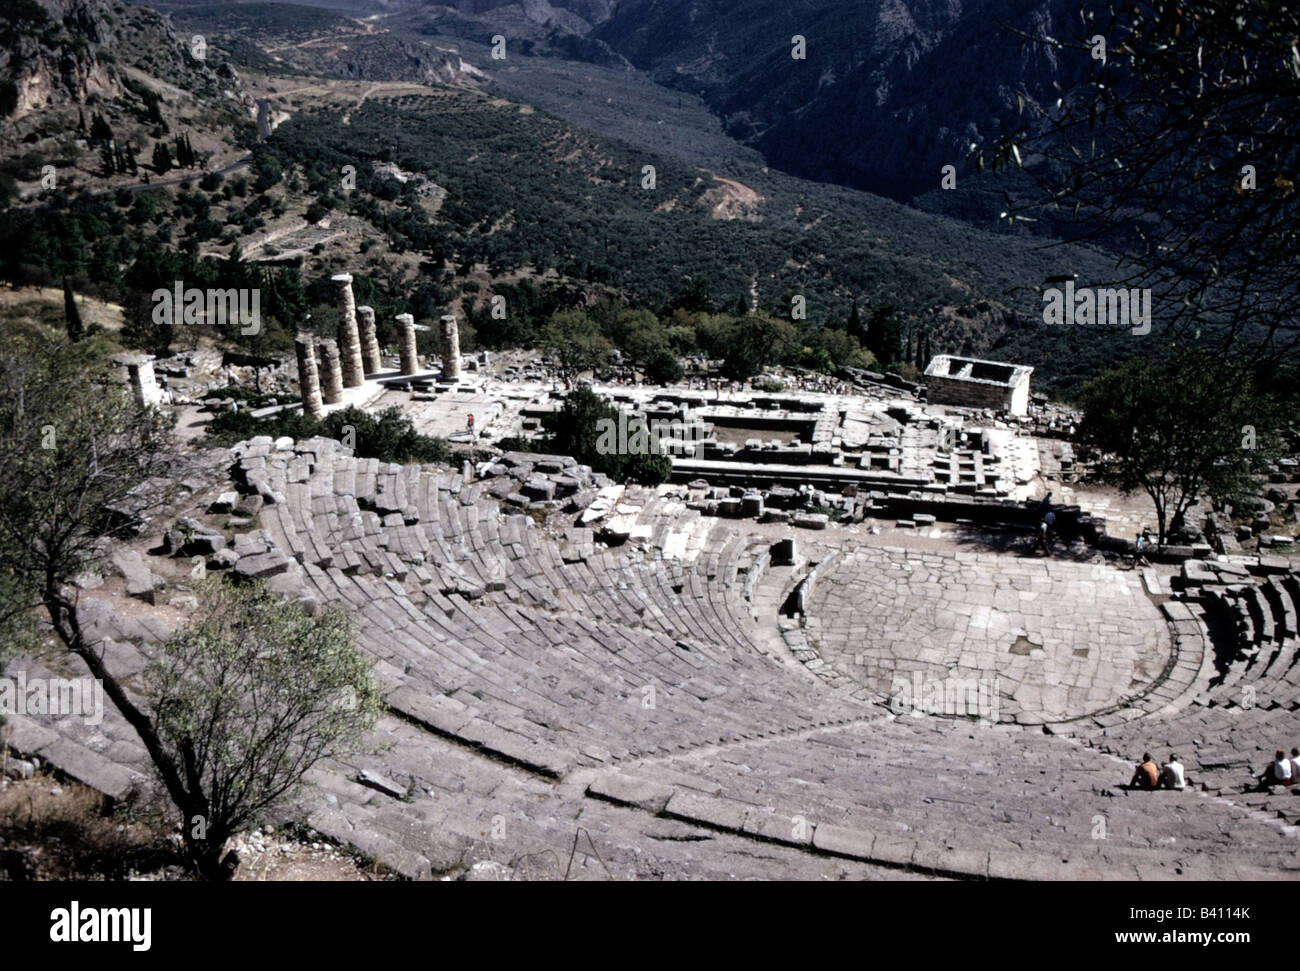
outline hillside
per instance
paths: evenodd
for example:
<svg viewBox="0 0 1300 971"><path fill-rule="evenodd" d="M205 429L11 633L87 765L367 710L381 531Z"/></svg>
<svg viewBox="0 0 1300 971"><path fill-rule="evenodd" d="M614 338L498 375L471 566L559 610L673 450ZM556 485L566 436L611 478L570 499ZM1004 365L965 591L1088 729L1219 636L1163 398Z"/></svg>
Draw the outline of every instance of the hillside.
<svg viewBox="0 0 1300 971"><path fill-rule="evenodd" d="M772 165L808 178L839 183L906 200L937 186L941 166L954 163L961 171L970 143L982 143L1017 116L1016 92L1027 91L1032 100L1055 100L1054 82L1065 85L1090 62L1060 62L1052 53L1032 46L1024 50L1016 31L1070 38L1077 32L1077 11L1062 0L866 0L853 3L819 0L792 6L773 0L658 0L621 6L593 34L662 84L701 95L737 139L760 150ZM792 36L806 39L806 60L792 59Z"/></svg>
<svg viewBox="0 0 1300 971"><path fill-rule="evenodd" d="M183 39L163 16L143 8L97 0L21 0L0 10L0 32L7 40L0 48L0 128L6 147L0 157L0 198L58 198L67 203L70 192L81 186L98 190L126 186L137 187L180 171L230 168L244 153L238 141L253 129L255 106L234 70L196 38ZM167 150L168 165L152 165L160 146Z"/></svg>
<svg viewBox="0 0 1300 971"><path fill-rule="evenodd" d="M140 140L138 171L104 171L102 143L69 141L70 159L90 193L49 192L21 179L16 189L31 201L0 214L1 272L11 282L51 285L70 275L79 290L123 306L127 333L145 339L139 322L148 292L179 277L228 285L261 278L272 325L258 342L269 348L283 342L289 329L305 325L328 330L333 319L325 277L344 268L358 274L359 297L377 307L383 329L397 312L433 318L447 307L468 314L488 347L535 340L551 311L604 298L666 315L686 301L697 309L731 313L744 306L791 321L794 296L803 297L807 315L792 318L802 333L847 324L852 314L895 313L903 338L928 338L932 350L979 354L1039 320L1042 279L1068 271L1101 283L1115 274L1109 256L1081 247L1046 247L1027 235L979 229L861 192L784 175L723 133L702 102L654 84L641 75L544 57L492 62L483 46L398 37L369 21L319 9L259 4L188 4L156 22L178 50L178 37L202 33L209 45L204 63L176 75L190 90L132 68L135 87L161 91L152 128L145 101L86 94L91 113ZM181 135L200 155L189 168L162 172L146 162L146 148ZM513 315L508 327L486 319L487 297L508 294ZM591 83L616 78L600 115L584 92ZM40 170L21 149L4 161L28 180ZM589 119L584 126L522 103L531 90L537 102ZM258 102L265 108L264 144L251 120ZM356 184L340 179L351 165Z"/></svg>

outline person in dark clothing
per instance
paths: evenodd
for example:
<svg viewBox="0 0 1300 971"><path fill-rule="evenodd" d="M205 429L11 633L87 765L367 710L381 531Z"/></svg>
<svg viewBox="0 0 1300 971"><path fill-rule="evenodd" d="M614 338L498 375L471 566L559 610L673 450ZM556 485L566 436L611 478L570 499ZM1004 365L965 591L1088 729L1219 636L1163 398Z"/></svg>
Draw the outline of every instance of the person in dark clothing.
<svg viewBox="0 0 1300 971"><path fill-rule="evenodd" d="M1051 545L1054 533L1055 513L1049 510L1045 514L1040 522L1039 531L1039 540L1045 553L1051 555Z"/></svg>

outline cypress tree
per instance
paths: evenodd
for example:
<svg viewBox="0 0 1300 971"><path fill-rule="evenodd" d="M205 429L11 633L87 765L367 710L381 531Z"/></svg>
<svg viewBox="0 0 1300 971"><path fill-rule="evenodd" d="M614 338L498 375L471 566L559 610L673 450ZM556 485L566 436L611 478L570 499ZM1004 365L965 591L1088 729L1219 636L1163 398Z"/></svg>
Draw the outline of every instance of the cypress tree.
<svg viewBox="0 0 1300 971"><path fill-rule="evenodd" d="M84 335L84 328L69 280L65 275L63 282L66 328L70 340L77 343Z"/></svg>
<svg viewBox="0 0 1300 971"><path fill-rule="evenodd" d="M858 338L860 343L866 346L866 336L863 330L857 302L856 296L853 298L851 310L847 323L847 332L851 335Z"/></svg>
<svg viewBox="0 0 1300 971"><path fill-rule="evenodd" d="M111 127L103 117L97 111L92 118L90 134L92 139L107 141L112 140L114 136Z"/></svg>
<svg viewBox="0 0 1300 971"><path fill-rule="evenodd" d="M152 160L155 170L161 175L169 171L172 167L172 158L168 147L166 141L160 141L155 144Z"/></svg>

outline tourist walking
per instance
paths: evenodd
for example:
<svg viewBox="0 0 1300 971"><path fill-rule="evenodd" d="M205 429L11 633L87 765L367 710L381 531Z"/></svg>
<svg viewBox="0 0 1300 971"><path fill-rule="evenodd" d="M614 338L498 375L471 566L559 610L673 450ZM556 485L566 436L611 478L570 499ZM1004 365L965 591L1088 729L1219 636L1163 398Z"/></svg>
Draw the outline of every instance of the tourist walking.
<svg viewBox="0 0 1300 971"><path fill-rule="evenodd" d="M1135 552L1134 556L1133 569L1150 566L1150 562L1146 559L1146 552L1149 546L1149 531L1143 530L1137 537L1135 543Z"/></svg>

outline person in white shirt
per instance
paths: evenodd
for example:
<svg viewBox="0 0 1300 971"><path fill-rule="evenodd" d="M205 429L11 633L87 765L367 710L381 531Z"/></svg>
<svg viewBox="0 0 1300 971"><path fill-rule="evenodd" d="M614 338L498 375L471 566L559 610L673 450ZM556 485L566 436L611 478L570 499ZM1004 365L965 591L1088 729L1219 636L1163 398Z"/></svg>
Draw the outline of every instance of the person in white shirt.
<svg viewBox="0 0 1300 971"><path fill-rule="evenodd" d="M1269 765L1261 779L1264 786L1276 785L1291 786L1294 780L1291 764L1283 750L1277 750L1274 762Z"/></svg>
<svg viewBox="0 0 1300 971"><path fill-rule="evenodd" d="M1183 790L1186 786L1185 771L1176 754L1170 754L1169 761L1161 768L1161 784L1165 789Z"/></svg>

